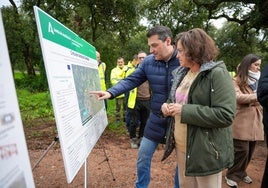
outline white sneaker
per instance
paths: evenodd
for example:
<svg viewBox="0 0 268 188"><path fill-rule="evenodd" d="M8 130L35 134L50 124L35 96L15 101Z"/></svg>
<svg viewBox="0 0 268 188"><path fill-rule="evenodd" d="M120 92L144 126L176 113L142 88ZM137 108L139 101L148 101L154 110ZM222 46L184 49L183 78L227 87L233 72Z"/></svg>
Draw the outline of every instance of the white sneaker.
<svg viewBox="0 0 268 188"><path fill-rule="evenodd" d="M238 188L238 186L237 182L233 181L234 180L228 179L226 176L225 179L228 186L235 188Z"/></svg>
<svg viewBox="0 0 268 188"><path fill-rule="evenodd" d="M138 148L138 144L135 142L137 142L136 138L132 138L130 141L131 148L133 149L137 149Z"/></svg>
<svg viewBox="0 0 268 188"><path fill-rule="evenodd" d="M244 182L248 184L251 184L253 180L248 176L246 176L241 180Z"/></svg>

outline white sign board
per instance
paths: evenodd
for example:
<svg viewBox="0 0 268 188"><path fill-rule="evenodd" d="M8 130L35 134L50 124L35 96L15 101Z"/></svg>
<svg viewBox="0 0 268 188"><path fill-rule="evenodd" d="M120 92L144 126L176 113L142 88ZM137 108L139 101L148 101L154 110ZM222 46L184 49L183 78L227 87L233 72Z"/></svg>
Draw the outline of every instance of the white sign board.
<svg viewBox="0 0 268 188"><path fill-rule="evenodd" d="M98 71L98 64L96 60L96 52L95 48L59 22L37 7L34 7L35 16L42 50L43 58L45 65L49 86L57 127L64 163L68 183L71 182L83 164L100 136L104 130L108 123L104 102L96 100L95 96L89 94L89 90L99 90L101 89Z"/></svg>
<svg viewBox="0 0 268 188"><path fill-rule="evenodd" d="M2 15L0 9L0 76L0 142L0 188L13 187L28 188L35 187L29 158L24 133L18 103L14 82L11 67L7 46L3 24Z"/></svg>

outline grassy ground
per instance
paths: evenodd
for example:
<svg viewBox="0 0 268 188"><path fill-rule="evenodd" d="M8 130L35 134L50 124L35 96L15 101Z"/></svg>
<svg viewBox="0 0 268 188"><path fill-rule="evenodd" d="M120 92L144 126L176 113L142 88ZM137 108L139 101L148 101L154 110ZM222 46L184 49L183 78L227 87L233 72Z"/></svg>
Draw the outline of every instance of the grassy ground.
<svg viewBox="0 0 268 188"><path fill-rule="evenodd" d="M53 110L49 92L44 92L32 93L27 90L21 89L17 89L17 93L21 114L21 115L24 126L32 127L36 126L40 126L40 124L45 123L51 124L51 123L55 122ZM111 130L112 131L124 134L126 133L125 125L123 127L121 122L120 124L115 121L115 101L113 100L108 100L108 111L107 109L108 124L107 128ZM39 132L33 133L34 135L39 136Z"/></svg>

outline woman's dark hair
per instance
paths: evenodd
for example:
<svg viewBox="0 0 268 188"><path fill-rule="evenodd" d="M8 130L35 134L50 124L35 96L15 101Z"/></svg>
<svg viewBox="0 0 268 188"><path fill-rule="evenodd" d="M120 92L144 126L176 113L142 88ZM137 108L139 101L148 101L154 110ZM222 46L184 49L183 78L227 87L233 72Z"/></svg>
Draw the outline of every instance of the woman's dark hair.
<svg viewBox="0 0 268 188"><path fill-rule="evenodd" d="M238 86L241 88L245 87L247 85L248 77L248 71L252 63L253 63L261 59L260 57L254 54L247 54L242 60L237 67L237 75L236 75L238 83Z"/></svg>
<svg viewBox="0 0 268 188"><path fill-rule="evenodd" d="M218 54L218 49L215 44L214 40L203 30L199 28L195 28L185 32L179 33L176 37L175 41L177 46L178 41L179 42L180 42L183 48L186 57L195 62L201 65L205 62L214 61Z"/></svg>

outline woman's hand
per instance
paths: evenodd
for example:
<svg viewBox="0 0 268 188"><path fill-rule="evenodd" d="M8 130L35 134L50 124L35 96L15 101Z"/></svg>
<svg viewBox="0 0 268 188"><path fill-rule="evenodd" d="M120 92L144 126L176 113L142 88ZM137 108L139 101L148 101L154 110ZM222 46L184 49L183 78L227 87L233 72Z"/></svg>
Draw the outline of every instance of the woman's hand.
<svg viewBox="0 0 268 188"><path fill-rule="evenodd" d="M181 105L177 103L163 103L162 107L161 108L162 112L164 116L170 116L181 115L181 113L182 105Z"/></svg>
<svg viewBox="0 0 268 188"><path fill-rule="evenodd" d="M170 103L168 106L169 111L171 115L171 116L180 115L181 115L182 105L177 103Z"/></svg>
<svg viewBox="0 0 268 188"><path fill-rule="evenodd" d="M109 99L111 97L111 93L110 93L106 91L89 91L89 94L95 94L97 99L100 100Z"/></svg>
<svg viewBox="0 0 268 188"><path fill-rule="evenodd" d="M165 117L170 116L169 108L168 107L168 103L163 103L161 107L161 110L164 116Z"/></svg>

